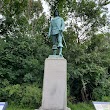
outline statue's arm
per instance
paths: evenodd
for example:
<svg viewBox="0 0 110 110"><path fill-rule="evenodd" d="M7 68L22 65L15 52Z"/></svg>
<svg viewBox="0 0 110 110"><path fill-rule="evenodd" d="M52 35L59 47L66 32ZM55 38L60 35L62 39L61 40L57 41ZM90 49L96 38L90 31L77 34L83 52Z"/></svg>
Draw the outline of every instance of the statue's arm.
<svg viewBox="0 0 110 110"><path fill-rule="evenodd" d="M51 25L51 21L50 23L49 31L48 36L49 38L51 34L51 27L52 29Z"/></svg>
<svg viewBox="0 0 110 110"><path fill-rule="evenodd" d="M65 28L65 24L63 19L62 17L61 24L62 22L61 30L63 31Z"/></svg>

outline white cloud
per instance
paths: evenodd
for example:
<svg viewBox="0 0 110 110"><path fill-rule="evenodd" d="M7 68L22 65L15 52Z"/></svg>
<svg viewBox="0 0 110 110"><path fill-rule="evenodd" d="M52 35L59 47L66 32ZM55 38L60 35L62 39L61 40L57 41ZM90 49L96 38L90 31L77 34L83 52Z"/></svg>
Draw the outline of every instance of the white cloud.
<svg viewBox="0 0 110 110"><path fill-rule="evenodd" d="M110 11L110 4L108 4L107 6L109 13Z"/></svg>
<svg viewBox="0 0 110 110"><path fill-rule="evenodd" d="M50 9L49 5L45 0L41 0L43 8L43 12L45 13L47 17L50 17L50 10L48 9Z"/></svg>
<svg viewBox="0 0 110 110"><path fill-rule="evenodd" d="M0 19L4 18L2 17L4 16L0 15Z"/></svg>

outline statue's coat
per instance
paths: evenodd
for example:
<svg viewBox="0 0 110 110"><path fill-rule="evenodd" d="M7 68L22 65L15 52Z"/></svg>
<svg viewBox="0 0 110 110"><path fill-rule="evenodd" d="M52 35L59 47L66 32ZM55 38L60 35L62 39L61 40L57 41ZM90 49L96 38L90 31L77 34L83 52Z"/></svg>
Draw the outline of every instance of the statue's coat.
<svg viewBox="0 0 110 110"><path fill-rule="evenodd" d="M50 23L49 34L49 36L59 34L59 32L64 30L65 26L63 18L62 18L58 16L54 18L53 18Z"/></svg>

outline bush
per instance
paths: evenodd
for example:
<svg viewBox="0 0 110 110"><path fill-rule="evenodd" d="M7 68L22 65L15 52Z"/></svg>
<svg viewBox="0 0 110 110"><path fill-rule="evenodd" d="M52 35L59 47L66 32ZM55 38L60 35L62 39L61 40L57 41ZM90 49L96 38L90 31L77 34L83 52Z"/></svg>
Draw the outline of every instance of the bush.
<svg viewBox="0 0 110 110"><path fill-rule="evenodd" d="M94 89L92 95L93 93L93 100L104 101L110 101L110 97L109 99L110 95L110 88L109 90L110 86L110 78L106 78L108 79L104 81L106 82L102 81L101 83L103 84L99 85L97 85L99 86Z"/></svg>
<svg viewBox="0 0 110 110"><path fill-rule="evenodd" d="M0 90L0 99L1 99L0 101L9 101L7 102L12 103L22 106L35 107L39 107L41 103L41 88L40 88L35 84L28 85L22 84L24 85L15 84L17 85L9 85Z"/></svg>

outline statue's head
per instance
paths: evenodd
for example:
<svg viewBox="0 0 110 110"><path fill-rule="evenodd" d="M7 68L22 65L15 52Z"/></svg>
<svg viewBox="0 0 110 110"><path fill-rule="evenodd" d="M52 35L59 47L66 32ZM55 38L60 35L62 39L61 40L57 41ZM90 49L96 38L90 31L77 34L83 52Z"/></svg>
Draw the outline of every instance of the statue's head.
<svg viewBox="0 0 110 110"><path fill-rule="evenodd" d="M58 10L55 10L54 13L54 17L60 16L59 15L59 14Z"/></svg>

